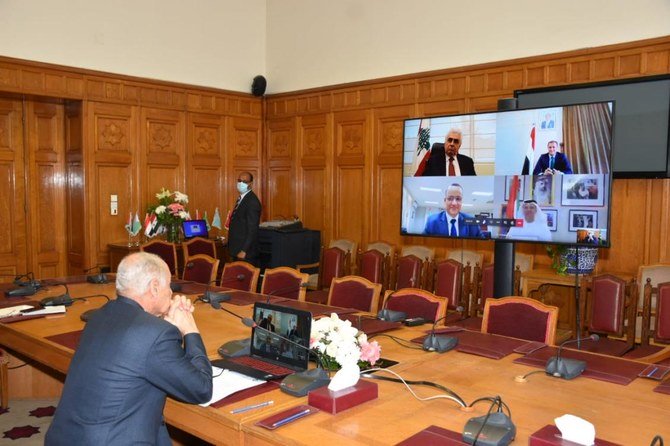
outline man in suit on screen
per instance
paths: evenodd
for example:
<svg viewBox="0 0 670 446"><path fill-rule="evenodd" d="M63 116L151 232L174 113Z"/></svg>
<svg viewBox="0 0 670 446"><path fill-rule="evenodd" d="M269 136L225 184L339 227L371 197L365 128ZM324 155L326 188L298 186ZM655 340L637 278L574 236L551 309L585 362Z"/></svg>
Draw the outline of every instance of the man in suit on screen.
<svg viewBox="0 0 670 446"><path fill-rule="evenodd" d="M244 172L239 175L237 183L237 189L240 195L231 214L229 230L229 237L228 244L230 256L235 259L245 261L255 265L259 264L259 251L257 239L261 213L261 203L255 194L252 189L253 183L253 175L249 172Z"/></svg>
<svg viewBox="0 0 670 446"><path fill-rule="evenodd" d="M557 151L559 143L553 140L548 142L547 147L547 153L541 155L533 171L533 175L539 175L543 174L547 175L560 174L572 174L573 172L569 161L566 155Z"/></svg>
<svg viewBox="0 0 670 446"><path fill-rule="evenodd" d="M212 368L193 316L193 304L184 296L172 296L170 285L171 274L165 262L156 255L139 252L125 257L118 266L116 281L117 299L110 301L89 319L70 365L61 398L52 423L46 435L45 445L91 445L136 444L170 445L171 441L163 419L163 411L167 395L184 402L194 404L210 401L212 394Z"/></svg>
<svg viewBox="0 0 670 446"><path fill-rule="evenodd" d="M471 176L476 175L473 159L465 155L459 154L463 139L461 130L451 128L446 136L444 143L434 143L431 149L430 155L424 172L422 176Z"/></svg>
<svg viewBox="0 0 670 446"><path fill-rule="evenodd" d="M445 196L444 200L445 206L445 210L433 215L429 216L424 229L424 234L435 235L441 235L453 237L481 237L482 233L478 225L465 223L465 218L472 218L472 216L461 212L463 197L463 189L460 184L454 183L449 186L445 192Z"/></svg>

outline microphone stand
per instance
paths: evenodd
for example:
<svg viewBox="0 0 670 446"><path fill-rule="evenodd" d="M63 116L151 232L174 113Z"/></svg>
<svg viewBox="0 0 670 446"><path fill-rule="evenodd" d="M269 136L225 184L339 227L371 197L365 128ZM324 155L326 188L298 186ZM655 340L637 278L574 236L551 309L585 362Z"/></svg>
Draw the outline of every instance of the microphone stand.
<svg viewBox="0 0 670 446"><path fill-rule="evenodd" d="M395 322L401 322L408 318L405 312L395 310L391 310L386 307L391 298L395 295L397 291L395 291L388 295L381 310L377 314L377 318L384 321Z"/></svg>
<svg viewBox="0 0 670 446"><path fill-rule="evenodd" d="M586 368L587 364L585 361L561 357L562 350L565 345L572 343L576 343L580 344L581 340L579 337L576 339L566 341L561 344L556 355L548 359L545 368L546 374L552 376L569 380L581 375ZM586 339L596 341L600 340L597 334L593 334Z"/></svg>
<svg viewBox="0 0 670 446"><path fill-rule="evenodd" d="M427 335L422 344L425 351L435 351L439 353L443 353L449 351L458 345L458 338L450 336L439 336L435 334L436 327L437 323L447 318L447 316L439 318L434 322L430 333Z"/></svg>

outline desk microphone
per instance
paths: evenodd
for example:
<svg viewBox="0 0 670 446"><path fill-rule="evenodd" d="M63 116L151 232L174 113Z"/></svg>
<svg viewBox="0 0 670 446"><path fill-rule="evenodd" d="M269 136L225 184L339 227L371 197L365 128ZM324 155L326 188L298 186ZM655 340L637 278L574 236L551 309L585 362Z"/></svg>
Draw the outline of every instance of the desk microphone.
<svg viewBox="0 0 670 446"><path fill-rule="evenodd" d="M211 284L216 282L216 279L208 282L205 290L203 294L196 299L206 303L218 302L217 303L228 301L232 298L228 293L224 293L210 290ZM244 275L240 274L233 279L241 281L244 280ZM230 281L230 279L222 281L221 286L225 282Z"/></svg>
<svg viewBox="0 0 670 446"><path fill-rule="evenodd" d="M422 345L425 351L443 353L451 350L458 345L458 338L451 336L442 336L435 333L437 323L447 318L447 316L443 316L435 321L429 334L425 338ZM463 307L458 306L457 311L463 312Z"/></svg>
<svg viewBox="0 0 670 446"><path fill-rule="evenodd" d="M395 322L401 322L408 318L405 312L393 310L386 308L392 296L394 296L397 292L397 290L388 296L385 301L382 310L378 311L377 318L384 321Z"/></svg>
<svg viewBox="0 0 670 446"><path fill-rule="evenodd" d="M555 357L548 358L545 369L546 374L552 376L569 380L581 375L586 368L586 361L564 358L561 357L561 353L564 346L567 344L589 339L597 342L600 338L597 334L593 334L587 338L570 340L565 341L561 344Z"/></svg>
<svg viewBox="0 0 670 446"><path fill-rule="evenodd" d="M62 295L53 297L48 297L41 300L40 303L43 307L64 305L65 306L71 306L74 302L73 298L69 294L69 288L65 282L57 284L64 287L65 291Z"/></svg>
<svg viewBox="0 0 670 446"><path fill-rule="evenodd" d="M280 389L288 394L299 397L305 396L312 390L328 385L330 381L329 373L324 370L317 352L316 357L318 366L316 368L294 373L284 378L280 384ZM258 325L252 318L246 317L241 319L244 325L248 326L254 329L260 330L289 343L307 351L308 357L312 353L312 349L283 336Z"/></svg>
<svg viewBox="0 0 670 446"><path fill-rule="evenodd" d="M100 265L97 265L90 268L84 270L83 273L86 274L93 270L98 269L99 273L91 275L87 275L86 280L88 283L99 284L106 284L109 282L106 274L102 272L102 269Z"/></svg>

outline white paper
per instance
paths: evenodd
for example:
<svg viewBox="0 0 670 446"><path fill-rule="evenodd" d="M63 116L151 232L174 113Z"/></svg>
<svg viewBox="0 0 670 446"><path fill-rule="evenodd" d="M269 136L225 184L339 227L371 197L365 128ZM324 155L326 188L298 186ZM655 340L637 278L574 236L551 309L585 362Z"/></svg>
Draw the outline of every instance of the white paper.
<svg viewBox="0 0 670 446"><path fill-rule="evenodd" d="M60 305L56 306L48 306L41 309L40 310L32 311L28 313L23 313L27 316L40 315L44 315L64 313L66 312L66 307L63 305Z"/></svg>
<svg viewBox="0 0 670 446"><path fill-rule="evenodd" d="M267 381L254 378L232 371L212 366L213 378L213 388L212 399L206 403L200 404L200 406L206 407L238 391L253 387L264 383Z"/></svg>
<svg viewBox="0 0 670 446"><path fill-rule="evenodd" d="M0 318L15 316L16 316L20 315L20 311L29 309L33 308L32 306L28 305L17 305L19 306L14 306L0 309Z"/></svg>
<svg viewBox="0 0 670 446"><path fill-rule="evenodd" d="M595 429L592 423L573 415L566 414L555 419L554 421L564 440L571 441L586 446L590 446L594 444L595 440Z"/></svg>

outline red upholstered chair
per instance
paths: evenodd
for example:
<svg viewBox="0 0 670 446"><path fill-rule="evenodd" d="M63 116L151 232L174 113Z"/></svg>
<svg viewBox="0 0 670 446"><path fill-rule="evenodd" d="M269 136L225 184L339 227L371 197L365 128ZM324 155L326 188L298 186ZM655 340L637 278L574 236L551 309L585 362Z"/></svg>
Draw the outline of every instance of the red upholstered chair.
<svg viewBox="0 0 670 446"><path fill-rule="evenodd" d="M237 261L224 264L223 270L219 284L219 286L251 292L256 292L260 269L255 267L247 262L243 261Z"/></svg>
<svg viewBox="0 0 670 446"><path fill-rule="evenodd" d="M374 283L364 278L356 276L347 276L333 279L329 290L328 305L346 308L354 308L362 311L371 312L377 312L377 309L381 291L381 284Z"/></svg>
<svg viewBox="0 0 670 446"><path fill-rule="evenodd" d="M213 258L217 258L216 247L215 242L211 240L201 237L195 237L187 241L182 242L182 247L184 259L186 259L195 255L202 254L207 255Z"/></svg>
<svg viewBox="0 0 670 446"><path fill-rule="evenodd" d="M261 294L269 294L274 296L278 296L301 301L305 301L306 291L306 286L303 285L307 283L309 277L307 273L302 273L292 268L286 267L276 267L278 268L266 269L263 281L261 287Z"/></svg>
<svg viewBox="0 0 670 446"><path fill-rule="evenodd" d="M183 280L187 280L199 283L208 284L213 283L216 279L216 275L218 270L219 260L203 254L198 255L186 259L183 276Z"/></svg>
<svg viewBox="0 0 670 446"><path fill-rule="evenodd" d="M413 255L408 255L397 258L396 265L397 265L395 289L410 288L421 288L424 284L423 276L424 266L424 261L421 259Z"/></svg>
<svg viewBox="0 0 670 446"><path fill-rule="evenodd" d="M585 316L588 333L601 335L599 341L584 340L579 349L614 356L621 356L633 348L635 340L635 324L637 300L637 286L634 280L628 284L622 279L610 274L601 274L592 278L589 284L585 284L581 288L587 307ZM590 287L590 293L585 291ZM614 339L610 337L616 337L621 339Z"/></svg>
<svg viewBox="0 0 670 446"><path fill-rule="evenodd" d="M358 255L357 266L358 275L365 278L371 282L380 284L384 290L388 287L389 256L383 254L379 251L375 249L371 249Z"/></svg>
<svg viewBox="0 0 670 446"><path fill-rule="evenodd" d="M176 244L167 242L160 240L155 240L140 246L140 251L148 252L159 256L166 262L173 277L177 277L177 261Z"/></svg>
<svg viewBox="0 0 670 446"><path fill-rule="evenodd" d="M546 305L536 300L523 297L511 296L497 299L488 299L485 304L481 333L490 333L545 343L553 346L555 339L559 307Z"/></svg>
<svg viewBox="0 0 670 446"><path fill-rule="evenodd" d="M643 321L641 345L625 356L626 358L637 359L641 361L661 364L666 365L670 365L670 282L661 283L656 287L652 287L650 278L644 286L643 313ZM656 298L655 316L652 309L652 293Z"/></svg>
<svg viewBox="0 0 670 446"><path fill-rule="evenodd" d="M446 299L447 306L447 310L456 310L460 305L467 309L465 302L462 301L461 284L461 279L463 272L462 263L451 259L447 259L439 262L434 265L434 281L435 285L434 290L435 295ZM467 315L467 310L464 311Z"/></svg>
<svg viewBox="0 0 670 446"><path fill-rule="evenodd" d="M415 288L407 288L396 291L388 290L385 294L384 304L379 308L387 308L391 310L406 312L408 318L421 317L428 321L434 322L443 317L446 311L446 300L427 291Z"/></svg>

